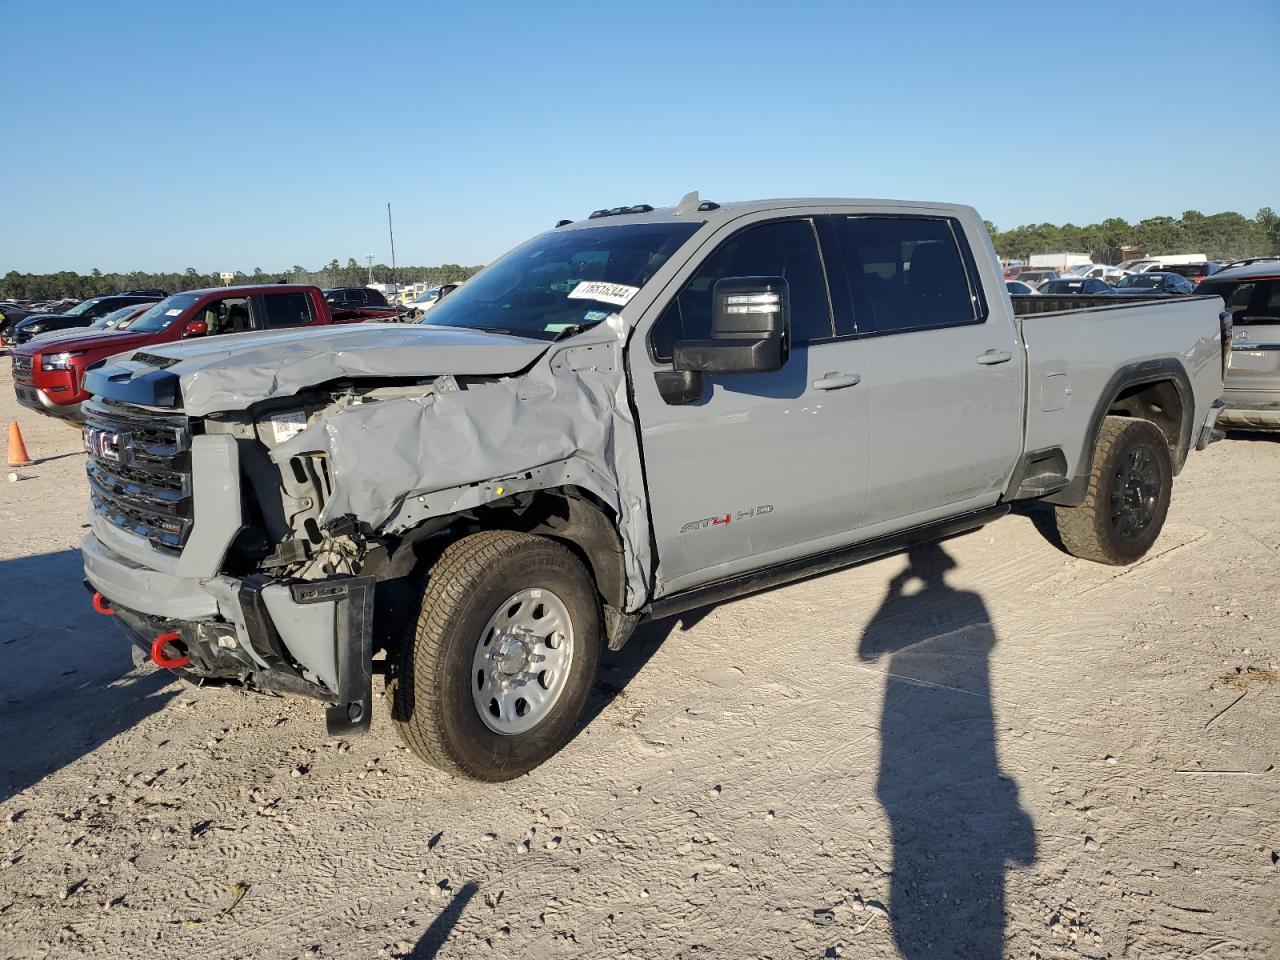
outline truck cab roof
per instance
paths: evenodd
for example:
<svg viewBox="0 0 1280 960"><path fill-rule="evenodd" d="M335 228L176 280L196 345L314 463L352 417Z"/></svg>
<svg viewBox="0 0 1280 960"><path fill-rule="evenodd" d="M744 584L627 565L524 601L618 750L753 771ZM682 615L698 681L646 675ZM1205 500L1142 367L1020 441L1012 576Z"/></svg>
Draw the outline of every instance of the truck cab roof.
<svg viewBox="0 0 1280 960"><path fill-rule="evenodd" d="M779 198L719 203L700 201L696 192L688 195L676 206L654 207L644 204L600 210L585 218L572 221L561 221L560 230L602 227L625 223L701 222L716 225L755 213L784 213L790 209L834 208L849 207L864 210L868 207L882 207L886 210L920 209L933 212L974 213L973 208L962 204L884 199L840 198Z"/></svg>

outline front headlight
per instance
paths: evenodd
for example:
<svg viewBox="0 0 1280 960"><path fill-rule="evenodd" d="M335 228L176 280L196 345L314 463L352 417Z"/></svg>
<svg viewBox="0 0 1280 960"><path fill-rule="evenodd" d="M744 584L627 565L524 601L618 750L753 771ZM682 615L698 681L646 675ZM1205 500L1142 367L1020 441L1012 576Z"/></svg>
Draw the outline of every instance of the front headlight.
<svg viewBox="0 0 1280 960"><path fill-rule="evenodd" d="M62 370L70 369L72 359L82 355L82 353L76 352L64 352L53 354L44 354L41 358L41 369L45 371Z"/></svg>

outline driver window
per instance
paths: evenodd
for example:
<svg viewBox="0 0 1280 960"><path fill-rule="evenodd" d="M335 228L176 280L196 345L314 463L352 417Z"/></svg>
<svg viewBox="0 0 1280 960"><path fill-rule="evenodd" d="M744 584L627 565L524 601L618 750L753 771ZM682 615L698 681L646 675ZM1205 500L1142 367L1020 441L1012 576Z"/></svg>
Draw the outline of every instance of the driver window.
<svg viewBox="0 0 1280 960"><path fill-rule="evenodd" d="M811 219L766 222L748 227L731 237L712 253L661 315L650 333L651 350L655 360L662 362L671 361L673 345L683 339L704 339L709 336L711 323L712 289L716 281L728 277L770 276L782 277L789 282L791 340L792 346L833 337L830 301L815 229Z"/></svg>
<svg viewBox="0 0 1280 960"><path fill-rule="evenodd" d="M246 332L250 329L248 303L246 298L229 298L212 302L205 307L200 317L206 324L209 335Z"/></svg>

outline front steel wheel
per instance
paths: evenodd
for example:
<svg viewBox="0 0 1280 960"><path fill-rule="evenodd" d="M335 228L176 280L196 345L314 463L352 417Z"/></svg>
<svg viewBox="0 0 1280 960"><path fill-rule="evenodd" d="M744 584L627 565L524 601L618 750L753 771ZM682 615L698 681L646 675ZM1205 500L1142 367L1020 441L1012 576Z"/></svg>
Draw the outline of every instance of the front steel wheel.
<svg viewBox="0 0 1280 960"><path fill-rule="evenodd" d="M574 635L572 620L564 602L553 592L539 588L527 588L507 598L489 620L478 639L472 665L472 700L483 722L493 731L505 735L524 733L536 726L551 713L566 687L573 661Z"/></svg>
<svg viewBox="0 0 1280 960"><path fill-rule="evenodd" d="M571 738L584 708L597 667L601 642L601 622L596 587L582 562L564 545L543 537L507 531L485 531L449 544L428 572L418 622L394 653L388 696L392 718L404 742L421 759L451 773L483 781L503 781L522 775L554 755Z"/></svg>

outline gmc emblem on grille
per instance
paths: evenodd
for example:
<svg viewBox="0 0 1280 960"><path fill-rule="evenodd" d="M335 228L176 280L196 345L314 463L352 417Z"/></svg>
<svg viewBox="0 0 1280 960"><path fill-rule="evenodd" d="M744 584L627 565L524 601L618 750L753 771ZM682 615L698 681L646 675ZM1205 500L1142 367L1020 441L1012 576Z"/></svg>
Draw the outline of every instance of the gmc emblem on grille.
<svg viewBox="0 0 1280 960"><path fill-rule="evenodd" d="M128 434L118 431L85 425L82 431L83 446L90 455L125 464L128 448Z"/></svg>

